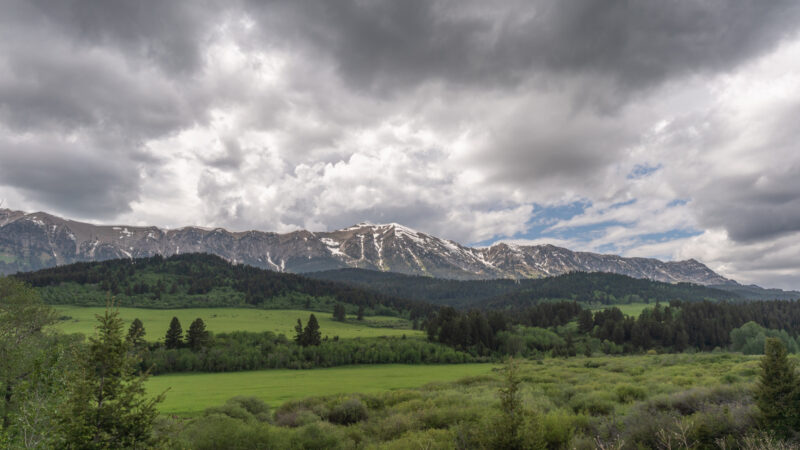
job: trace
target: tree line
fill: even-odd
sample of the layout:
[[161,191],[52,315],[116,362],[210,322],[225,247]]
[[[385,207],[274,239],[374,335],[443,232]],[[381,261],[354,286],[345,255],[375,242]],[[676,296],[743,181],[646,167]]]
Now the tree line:
[[686,283],[673,284],[629,277],[621,274],[576,272],[552,277],[514,280],[504,279],[482,280],[451,280],[359,269],[340,269],[308,274],[311,278],[346,283],[357,287],[370,289],[388,295],[403,298],[408,298],[461,309],[476,308],[484,309],[522,307],[545,300],[574,300],[585,303],[616,304],[645,302],[654,303],[659,302],[666,303],[672,300],[696,301],[709,300],[719,301],[741,299],[740,294],[716,288]]
[[[157,306],[162,299],[170,297],[189,306],[194,305],[193,298],[204,295],[215,298],[212,291],[229,291],[237,294],[239,305],[268,306],[273,299],[295,295],[307,298],[332,298],[335,302],[392,315],[403,315],[412,318],[424,318],[437,308],[432,304],[398,298],[351,286],[333,282],[317,280],[295,274],[274,272],[245,265],[235,265],[217,256],[206,254],[182,254],[165,258],[158,256],[146,258],[111,260],[99,262],[82,262],[45,269],[36,272],[18,273],[13,276],[37,288],[56,286],[66,283],[75,283],[79,285],[96,285],[103,295],[108,292],[121,298],[147,295],[147,306]],[[218,306],[234,306],[229,299],[223,299]],[[179,306],[172,301],[169,306]],[[214,306],[207,302],[204,306]]]
[[[529,350],[552,351],[560,355],[571,355],[577,353],[579,340],[584,352],[603,351],[612,353],[639,352],[653,349],[670,352],[678,352],[691,348],[702,351],[731,347],[731,333],[750,322],[763,328],[787,334],[784,343],[791,346],[800,332],[800,301],[763,301],[732,303],[703,301],[699,302],[672,301],[666,307],[658,303],[651,308],[646,309],[637,317],[626,316],[619,308],[613,307],[596,311],[585,309],[575,302],[542,303],[531,307],[507,311],[495,310],[490,311],[472,310],[464,312],[451,308],[443,308],[423,324],[430,341],[442,343],[476,355],[509,354],[520,348],[520,339],[526,341]],[[549,331],[534,332],[531,328],[553,329]],[[576,321],[576,327],[565,327],[571,321]],[[739,339],[744,343],[749,337],[743,337]]]

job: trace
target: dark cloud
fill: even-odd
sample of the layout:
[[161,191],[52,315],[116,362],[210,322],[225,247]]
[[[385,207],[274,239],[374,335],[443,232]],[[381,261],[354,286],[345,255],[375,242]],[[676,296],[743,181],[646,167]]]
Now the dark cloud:
[[253,2],[246,8],[258,18],[266,39],[295,46],[303,42],[319,54],[332,60],[352,88],[381,94],[431,81],[443,81],[449,84],[486,86],[512,84],[524,81],[533,73],[587,73],[611,77],[626,91],[650,86],[676,75],[728,69],[774,45],[789,34],[797,31],[800,4],[790,1],[763,2],[755,0],[733,2],[719,1],[660,2],[543,0],[535,2],[504,2],[500,3],[411,0],[399,2],[390,0],[367,2],[354,0],[334,2]]
[[139,195],[139,168],[126,159],[103,158],[96,151],[87,151],[87,142],[69,143],[42,138],[34,142],[0,139],[0,185],[13,186],[30,200],[49,206],[53,212],[74,216],[101,219],[112,219],[122,213],[130,211],[130,202],[137,200]]
[[800,166],[790,163],[785,169],[747,176],[734,176],[716,179],[698,193],[697,206],[701,223],[710,227],[720,227],[726,229],[731,239],[742,242],[760,241],[800,231]]
[[34,0],[29,3],[36,6],[38,13],[54,27],[77,44],[90,48],[109,46],[118,48],[130,57],[153,61],[162,69],[172,74],[191,74],[200,69],[202,62],[202,49],[213,30],[213,24],[226,2],[208,1],[161,1],[157,0],[127,1],[68,0],[55,2]]

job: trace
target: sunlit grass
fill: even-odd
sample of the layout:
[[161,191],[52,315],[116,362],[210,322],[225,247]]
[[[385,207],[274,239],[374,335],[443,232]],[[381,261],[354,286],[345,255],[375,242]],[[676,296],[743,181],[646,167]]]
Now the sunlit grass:
[[[273,310],[238,308],[196,308],[163,310],[136,308],[119,308],[120,317],[128,324],[136,318],[140,319],[145,327],[147,340],[152,341],[162,340],[173,316],[178,317],[185,332],[196,318],[202,318],[209,331],[216,333],[239,331],[284,333],[288,338],[294,335],[294,327],[298,318],[305,324],[311,312],[299,310]],[[331,313],[314,312],[320,324],[320,330],[323,336],[346,338],[360,337],[397,336],[405,335],[411,337],[424,335],[421,331],[410,329],[410,324],[407,320],[395,317],[379,316],[366,317],[364,323],[356,321],[354,317],[348,317],[348,322],[344,323],[332,320]],[[91,336],[97,323],[95,315],[103,312],[105,308],[97,307],[55,306],[58,315],[66,319],[55,324],[57,328],[66,333],[81,333]],[[371,326],[377,324],[391,328]]]

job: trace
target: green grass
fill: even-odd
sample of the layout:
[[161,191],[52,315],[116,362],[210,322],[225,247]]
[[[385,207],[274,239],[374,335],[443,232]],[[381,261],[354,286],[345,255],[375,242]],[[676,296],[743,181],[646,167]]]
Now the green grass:
[[[607,305],[603,305],[599,307],[592,307],[593,310],[605,309],[609,309],[615,307],[621,310],[623,314],[634,317],[638,317],[644,309],[649,308],[653,308],[655,305],[655,303],[632,303],[630,304],[623,304]],[[662,306],[668,306],[663,304],[662,304]]]
[[169,389],[165,400],[159,408],[162,413],[189,416],[196,415],[208,407],[220,405],[230,398],[239,395],[256,396],[274,407],[288,401],[307,397],[354,393],[373,393],[418,387],[428,383],[454,381],[465,377],[492,373],[493,364],[430,365],[390,365],[353,366],[307,370],[272,370],[224,373],[182,374],[156,376],[149,379],[147,387],[150,394],[157,394]]
[[[185,332],[196,318],[202,318],[208,330],[215,333],[223,333],[235,331],[248,331],[255,332],[270,331],[284,334],[288,337],[294,336],[294,327],[299,317],[305,326],[310,311],[294,310],[271,310],[240,308],[203,308],[162,310],[134,308],[119,308],[120,316],[126,323],[126,328],[133,319],[138,318],[143,322],[147,334],[146,338],[151,341],[162,340],[172,317],[178,317]],[[408,337],[423,336],[423,331],[411,330],[407,320],[395,317],[381,316],[366,317],[364,323],[359,323],[352,318],[346,323],[333,321],[330,313],[315,312],[323,336],[346,338],[407,335]],[[92,334],[97,323],[94,314],[100,314],[106,309],[98,307],[53,306],[59,316],[71,317],[54,325],[64,333],[82,333],[88,336]],[[384,327],[369,326],[378,324]]]

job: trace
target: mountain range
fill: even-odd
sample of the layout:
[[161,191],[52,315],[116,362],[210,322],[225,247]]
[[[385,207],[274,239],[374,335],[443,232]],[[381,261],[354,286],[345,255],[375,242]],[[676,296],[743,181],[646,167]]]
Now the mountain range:
[[217,255],[229,261],[282,272],[304,273],[343,268],[357,268],[461,280],[508,278],[515,279],[538,278],[577,272],[607,272],[671,283],[686,282],[704,285],[736,285],[735,281],[723,277],[696,260],[668,262],[647,258],[627,258],[619,256],[573,251],[551,245],[528,246],[499,243],[486,247],[470,247],[414,230],[399,224],[376,224],[362,223],[332,232],[314,232],[301,230],[283,234],[259,231],[234,232],[219,228],[186,227],[177,229],[150,227],[95,225],[62,218],[43,212],[28,213],[0,208],[0,274],[34,270],[82,261],[96,261],[121,258],[134,258],[158,255],[168,256],[185,253],[207,253]]

